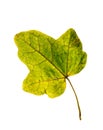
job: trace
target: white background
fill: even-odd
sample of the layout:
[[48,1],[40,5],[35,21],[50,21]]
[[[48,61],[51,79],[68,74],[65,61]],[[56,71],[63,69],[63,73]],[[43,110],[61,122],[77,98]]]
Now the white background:
[[[41,129],[50,130],[102,130],[103,128],[103,5],[102,0],[0,0],[0,130],[43,130]],[[35,29],[43,32],[55,38],[57,38],[68,29],[72,27],[75,29],[83,44],[83,49],[87,52],[88,56],[88,61],[86,65],[85,69],[78,74],[74,76],[70,77],[71,81],[75,87],[79,99],[82,111],[82,121],[79,120],[77,107],[74,95],[71,88],[67,82],[67,88],[63,95],[57,98],[53,99],[48,98],[46,95],[41,96],[37,96],[27,93],[22,90],[22,82],[28,73],[27,67],[18,59],[17,54],[17,47],[16,47],[13,39],[15,34],[26,30]]]

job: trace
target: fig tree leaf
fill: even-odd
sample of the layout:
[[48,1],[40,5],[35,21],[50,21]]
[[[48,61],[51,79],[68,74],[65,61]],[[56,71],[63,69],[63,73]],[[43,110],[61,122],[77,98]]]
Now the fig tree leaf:
[[82,46],[82,44],[76,33],[73,29],[69,29],[61,36],[57,39],[55,39],[41,32],[34,30],[27,31],[16,34],[14,39],[16,44],[18,48],[18,55],[22,62],[27,65],[27,66],[30,71],[26,78],[24,79],[23,84],[23,89],[27,92],[38,95],[46,94],[50,97],[53,98],[59,96],[65,91],[66,85],[66,78],[69,82],[70,81],[68,77],[76,74],[80,72],[85,66],[87,58],[87,54],[83,51]]

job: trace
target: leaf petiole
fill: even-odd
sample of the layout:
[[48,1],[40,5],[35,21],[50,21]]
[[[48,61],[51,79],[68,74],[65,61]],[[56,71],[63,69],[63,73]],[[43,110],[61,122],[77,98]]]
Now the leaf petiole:
[[70,84],[71,87],[74,93],[77,103],[79,114],[79,118],[81,121],[81,111],[78,98],[74,88],[69,78],[68,77],[66,78]]

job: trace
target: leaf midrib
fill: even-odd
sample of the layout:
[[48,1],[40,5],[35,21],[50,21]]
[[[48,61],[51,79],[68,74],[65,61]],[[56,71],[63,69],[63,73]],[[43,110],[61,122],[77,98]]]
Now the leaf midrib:
[[67,74],[66,76],[61,70],[60,72],[60,68],[59,70],[58,67],[54,66],[56,65],[51,62],[53,61],[51,61],[44,55],[39,51],[37,50],[29,44],[27,43],[29,42],[25,41],[29,46],[37,52],[48,61],[51,65],[55,67],[55,69],[59,71],[59,73],[60,73],[66,78],[67,78]]

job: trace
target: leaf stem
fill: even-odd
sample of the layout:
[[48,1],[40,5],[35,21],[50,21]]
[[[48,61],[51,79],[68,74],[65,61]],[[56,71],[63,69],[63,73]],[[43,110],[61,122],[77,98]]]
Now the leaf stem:
[[69,82],[72,89],[74,93],[77,103],[79,114],[79,118],[81,121],[81,111],[78,98],[74,88],[69,78],[67,77],[68,82]]

